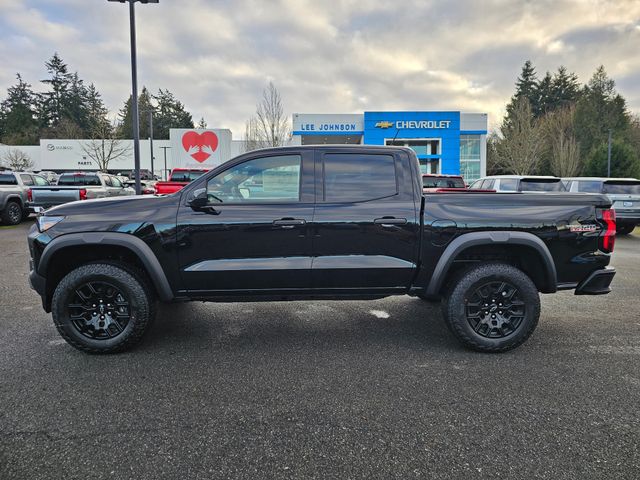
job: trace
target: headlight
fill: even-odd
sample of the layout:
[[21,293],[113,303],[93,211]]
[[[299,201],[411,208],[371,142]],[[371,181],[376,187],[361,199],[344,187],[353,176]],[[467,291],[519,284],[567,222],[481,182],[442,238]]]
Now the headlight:
[[62,216],[47,216],[43,215],[37,217],[37,222],[38,228],[40,232],[44,232],[52,227],[61,221],[66,217]]

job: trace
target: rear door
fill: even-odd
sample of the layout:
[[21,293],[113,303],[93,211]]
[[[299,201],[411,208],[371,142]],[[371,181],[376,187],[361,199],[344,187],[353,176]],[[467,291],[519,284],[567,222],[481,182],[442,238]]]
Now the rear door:
[[312,281],[314,289],[330,292],[356,292],[360,290],[398,291],[408,287],[415,272],[419,229],[418,206],[415,200],[417,193],[413,191],[409,156],[399,151],[383,152],[379,149],[357,151],[336,149],[318,150],[316,157],[316,207],[313,222],[313,246]]

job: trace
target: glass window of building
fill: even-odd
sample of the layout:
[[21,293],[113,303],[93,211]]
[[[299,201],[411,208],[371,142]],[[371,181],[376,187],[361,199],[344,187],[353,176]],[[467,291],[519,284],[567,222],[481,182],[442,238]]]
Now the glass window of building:
[[481,146],[480,135],[460,135],[460,172],[467,183],[469,183],[481,177],[481,171],[480,167],[481,163]]
[[441,142],[440,139],[394,139],[385,141],[385,145],[403,146],[411,148],[415,152],[420,164],[421,173],[436,174],[440,173]]

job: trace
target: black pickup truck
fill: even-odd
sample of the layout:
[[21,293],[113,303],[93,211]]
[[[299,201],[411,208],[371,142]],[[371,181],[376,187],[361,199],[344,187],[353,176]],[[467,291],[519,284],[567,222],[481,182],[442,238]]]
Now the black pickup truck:
[[502,352],[522,344],[536,328],[540,311],[539,294],[571,289],[577,294],[608,294],[615,271],[608,266],[615,239],[615,216],[605,195],[582,194],[475,193],[470,191],[423,194],[419,164],[413,150],[399,147],[340,146],[300,146],[259,150],[242,155],[212,170],[173,195],[89,200],[55,207],[40,215],[27,237],[31,256],[30,281],[63,338],[75,347],[95,354],[124,350],[139,340],[152,320],[158,303],[189,300],[232,301],[323,299],[374,299],[392,295],[410,295],[433,301],[442,300],[444,319],[452,332],[466,347],[487,352]]

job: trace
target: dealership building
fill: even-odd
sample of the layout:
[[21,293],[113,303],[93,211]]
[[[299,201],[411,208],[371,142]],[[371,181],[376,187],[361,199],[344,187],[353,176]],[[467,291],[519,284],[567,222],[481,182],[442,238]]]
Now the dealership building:
[[400,145],[412,148],[418,157],[423,173],[461,174],[468,183],[486,174],[486,157],[487,113],[464,113],[456,111],[372,111],[361,114],[307,114],[297,113],[293,115],[292,143],[301,145],[322,144]]

